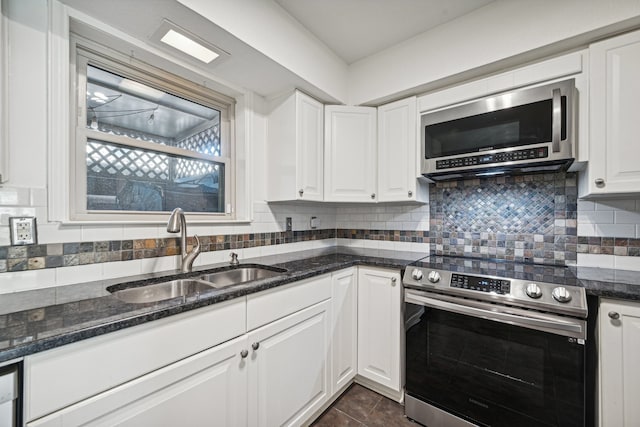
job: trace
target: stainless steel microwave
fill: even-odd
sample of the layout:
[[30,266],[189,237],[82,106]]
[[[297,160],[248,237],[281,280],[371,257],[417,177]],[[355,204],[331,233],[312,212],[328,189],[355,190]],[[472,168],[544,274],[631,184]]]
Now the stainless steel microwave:
[[575,145],[573,133],[575,93],[575,81],[571,79],[550,84],[495,95],[452,107],[421,114],[421,174],[434,181],[464,177],[551,171],[568,168],[575,156]]

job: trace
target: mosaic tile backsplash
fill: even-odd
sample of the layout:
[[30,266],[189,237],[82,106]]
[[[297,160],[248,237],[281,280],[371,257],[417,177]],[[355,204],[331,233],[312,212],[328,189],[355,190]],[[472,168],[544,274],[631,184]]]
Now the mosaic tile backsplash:
[[512,261],[562,265],[576,262],[577,256],[577,181],[575,173],[555,173],[450,181],[438,183],[430,187],[430,223],[429,240],[432,254],[501,259]]
[[[180,253],[179,238],[161,238],[157,239],[146,239],[66,243],[20,246],[0,246],[0,272],[12,272],[81,265],[176,255]],[[202,252],[222,250],[249,248],[307,241],[336,238],[336,229],[318,230],[222,235],[200,236],[201,248]],[[191,236],[188,240],[188,247],[194,242]]]
[[[590,254],[640,257],[640,231],[636,238],[577,236],[577,198],[576,175],[572,173],[553,173],[452,181],[430,185],[430,204],[424,207],[400,206],[361,205],[342,208],[344,215],[335,228],[302,231],[212,235],[201,237],[203,252],[257,247],[326,239],[352,239],[420,243],[430,243],[431,255],[460,256],[482,259],[499,259],[540,264],[562,265],[575,263],[579,254]],[[178,238],[55,243],[25,246],[0,246],[0,273],[15,272],[177,255],[180,251]],[[637,208],[621,210],[620,221],[625,221],[626,216],[638,214],[638,226],[640,230],[640,199]]]

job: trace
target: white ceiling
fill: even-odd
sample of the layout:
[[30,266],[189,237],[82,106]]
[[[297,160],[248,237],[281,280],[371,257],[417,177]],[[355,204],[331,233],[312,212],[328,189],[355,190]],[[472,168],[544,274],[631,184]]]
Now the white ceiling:
[[[492,2],[494,0],[259,0],[272,1],[278,5],[313,36],[348,64],[417,35],[433,27],[452,20]],[[327,93],[208,20],[174,0],[59,0],[74,9],[93,17],[142,41],[146,41],[161,49],[167,50],[166,46],[155,43],[153,37],[166,18],[231,53],[231,57],[208,68],[195,63],[195,67],[214,73],[216,77],[240,87],[247,88],[262,96],[268,97],[293,88],[298,88],[324,102],[345,102]],[[100,43],[111,45],[106,32],[102,38],[99,31],[92,35],[84,34]],[[235,93],[213,87],[232,97]]]
[[494,0],[274,0],[292,16],[348,64],[356,61],[415,36],[437,26],[484,6]]

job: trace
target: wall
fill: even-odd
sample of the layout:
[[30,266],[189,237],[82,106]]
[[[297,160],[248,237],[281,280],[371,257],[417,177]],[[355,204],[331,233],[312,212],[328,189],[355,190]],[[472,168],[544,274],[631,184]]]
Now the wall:
[[403,246],[397,242],[411,242],[412,250],[439,255],[447,255],[590,267],[611,268],[640,271],[640,199],[591,201],[577,200],[576,174],[545,174],[526,176],[453,181],[430,185],[430,204],[421,206],[343,205],[338,207],[336,216],[338,245],[400,250]]
[[[176,234],[166,233],[166,224],[134,225],[65,225],[48,221],[48,171],[47,98],[50,91],[47,85],[47,32],[49,12],[47,0],[17,0],[3,2],[3,13],[9,17],[7,24],[10,53],[8,63],[8,140],[1,142],[8,145],[11,179],[0,187],[0,293],[51,286],[172,269],[178,265]],[[272,205],[265,203],[264,181],[267,172],[263,163],[266,138],[266,119],[263,98],[254,95],[249,130],[251,158],[252,223],[189,226],[189,235],[200,234],[208,251],[200,255],[195,265],[227,261],[231,250],[239,253],[240,259],[267,254],[323,247],[335,243],[335,207],[284,204]],[[36,216],[38,223],[38,245],[25,247],[9,247],[8,216]],[[312,215],[320,218],[319,230],[310,230],[309,220]],[[294,233],[284,232],[285,217],[292,217]]]
[[[476,69],[476,76],[466,75],[466,79],[477,77],[479,68],[484,75],[510,65],[503,60],[517,56],[520,63],[541,58],[541,54],[557,53],[568,48],[574,48],[611,32],[640,23],[640,2],[633,0],[602,1],[598,0],[564,0],[559,2],[551,0],[497,0],[470,13],[354,63],[349,66],[349,104],[357,105],[366,103],[376,105],[389,100],[434,89],[434,84],[442,80],[445,84],[452,84],[446,79]],[[564,44],[551,48],[556,43],[567,40]],[[486,68],[487,64],[497,64],[492,68]]]
[[604,268],[615,268],[640,271],[640,199],[611,199],[613,200],[590,201],[582,200],[578,201],[578,264],[582,266],[588,266]]
[[[251,112],[252,119],[250,129],[252,211],[254,220],[249,224],[196,225],[189,228],[189,234],[199,233],[209,250],[198,258],[196,265],[227,261],[231,250],[239,252],[241,259],[259,255],[321,247],[337,244],[360,247],[478,256],[499,256],[557,262],[573,262],[577,259],[578,265],[640,269],[640,200],[616,200],[604,202],[578,202],[576,218],[554,218],[553,232],[546,229],[513,232],[514,239],[504,238],[504,254],[499,233],[493,238],[480,228],[452,229],[452,223],[437,217],[465,207],[466,198],[457,196],[469,190],[495,191],[505,184],[494,180],[468,186],[462,183],[432,186],[432,205],[270,204],[265,203],[265,183],[268,172],[265,162],[266,124],[265,100],[255,95]],[[9,40],[8,85],[8,144],[11,167],[10,181],[0,187],[0,293],[172,269],[178,265],[176,236],[167,233],[164,224],[140,225],[63,225],[48,221],[47,142],[47,38],[48,13],[46,0],[3,1],[10,19],[6,28]],[[40,245],[25,248],[9,248],[8,216],[37,216]],[[552,197],[554,205],[568,203],[554,186],[538,193],[541,198]],[[513,181],[523,187],[511,187],[511,194],[525,193],[538,183]],[[284,232],[284,223],[287,216],[292,216],[294,233]],[[319,217],[321,225],[317,230],[310,230],[310,216]],[[521,209],[527,200],[520,198],[513,209]],[[536,243],[542,243],[541,252],[536,257]],[[461,225],[470,218],[460,217]],[[482,204],[482,197],[474,199]]]
[[255,0],[177,0],[181,3],[208,19],[246,43],[315,86],[337,101],[346,103],[348,90],[347,83],[347,65],[305,28],[284,11],[275,1]]

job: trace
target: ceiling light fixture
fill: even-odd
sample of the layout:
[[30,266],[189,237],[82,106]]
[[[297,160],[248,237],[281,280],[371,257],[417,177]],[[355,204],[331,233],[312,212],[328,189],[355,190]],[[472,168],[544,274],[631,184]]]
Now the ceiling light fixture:
[[216,65],[230,57],[230,53],[213,44],[207,40],[168,20],[164,19],[162,23],[154,33],[150,36],[150,40],[163,49],[170,49],[173,54],[177,54],[184,55],[195,62],[202,64],[212,65]]
[[169,45],[203,62],[207,64],[217,58],[219,54],[211,50],[181,33],[178,32],[170,28],[165,35],[160,40],[164,43]]

